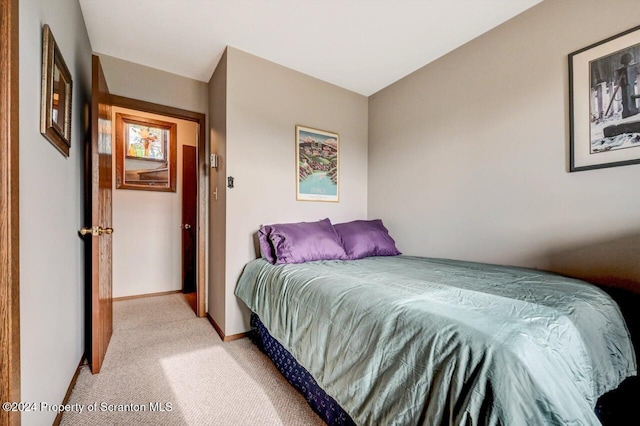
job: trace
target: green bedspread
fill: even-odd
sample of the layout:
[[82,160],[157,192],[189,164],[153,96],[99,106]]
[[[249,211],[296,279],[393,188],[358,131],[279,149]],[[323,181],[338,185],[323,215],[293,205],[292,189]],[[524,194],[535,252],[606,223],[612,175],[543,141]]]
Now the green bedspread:
[[624,378],[636,374],[636,361],[628,331],[617,306],[603,291],[587,283],[549,273],[519,268],[438,259],[399,256],[370,258],[354,261],[324,261],[293,265],[271,265],[261,258],[247,264],[236,289],[236,294],[261,320],[270,332],[350,415],[357,424],[386,425],[485,424],[524,425],[561,424],[579,425],[600,424],[593,410],[598,397],[619,385]]

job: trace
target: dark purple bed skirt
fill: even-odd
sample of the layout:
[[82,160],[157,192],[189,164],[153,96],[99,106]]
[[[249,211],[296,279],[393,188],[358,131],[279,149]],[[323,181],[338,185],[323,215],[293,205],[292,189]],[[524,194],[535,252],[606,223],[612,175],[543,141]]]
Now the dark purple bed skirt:
[[337,402],[320,387],[315,380],[278,341],[271,336],[256,314],[252,313],[250,322],[252,330],[251,337],[256,346],[269,357],[280,372],[295,389],[304,396],[311,408],[329,425],[356,425],[349,415],[339,406]]

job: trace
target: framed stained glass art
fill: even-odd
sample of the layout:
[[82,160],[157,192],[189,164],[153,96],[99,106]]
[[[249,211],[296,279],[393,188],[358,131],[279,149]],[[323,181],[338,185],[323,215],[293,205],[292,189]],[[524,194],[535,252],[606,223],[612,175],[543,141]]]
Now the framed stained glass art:
[[124,114],[116,113],[116,189],[126,189],[176,192],[176,162],[177,132],[175,123]]

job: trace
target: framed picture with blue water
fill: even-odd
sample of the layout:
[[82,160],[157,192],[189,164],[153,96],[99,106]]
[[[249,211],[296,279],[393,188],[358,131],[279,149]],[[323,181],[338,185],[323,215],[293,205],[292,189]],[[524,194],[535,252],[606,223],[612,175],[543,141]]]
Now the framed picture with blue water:
[[306,201],[339,202],[339,137],[337,133],[296,125],[296,162],[297,168],[296,177],[297,201]]

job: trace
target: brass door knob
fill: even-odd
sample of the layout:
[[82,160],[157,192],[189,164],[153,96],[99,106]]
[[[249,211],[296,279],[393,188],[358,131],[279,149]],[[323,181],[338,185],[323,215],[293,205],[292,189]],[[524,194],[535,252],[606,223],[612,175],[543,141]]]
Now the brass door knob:
[[111,234],[114,232],[113,228],[103,228],[99,226],[94,226],[90,228],[87,228],[84,227],[79,230],[79,233],[83,236],[90,234],[94,236],[99,236],[103,234]]
[[107,234],[113,234],[114,231],[113,228],[109,227],[110,228],[101,228],[100,226],[99,231],[99,233],[100,235],[104,233]]
[[93,228],[86,228],[84,227],[80,229],[79,232],[82,236],[84,236],[88,234],[93,234]]

